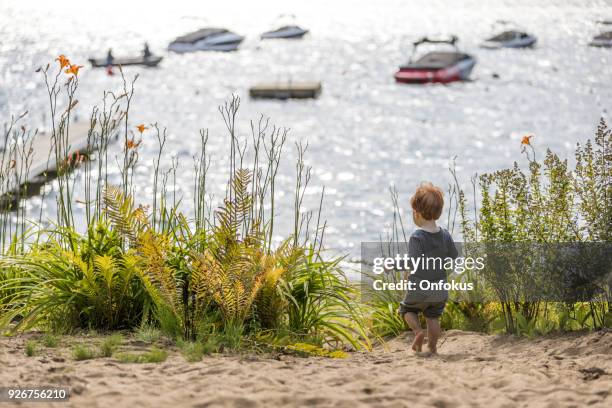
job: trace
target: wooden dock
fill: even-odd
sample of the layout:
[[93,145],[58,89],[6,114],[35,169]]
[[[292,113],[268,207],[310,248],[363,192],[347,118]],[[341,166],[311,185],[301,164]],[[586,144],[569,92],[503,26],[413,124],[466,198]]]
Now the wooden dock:
[[[4,150],[0,147],[0,172],[6,172],[9,168],[13,169],[8,180],[0,180],[0,208],[15,208],[14,205],[18,199],[38,194],[42,185],[54,178],[58,166],[56,160],[52,138],[50,132],[42,132],[37,134],[31,142],[31,152],[27,160],[30,169],[26,169],[27,165],[25,156],[19,152],[12,151],[9,146],[3,146]],[[73,157],[77,153],[88,154],[88,133],[90,126],[90,122],[76,122],[70,124],[68,136],[68,153],[65,158]],[[29,150],[30,142],[26,142],[27,149]]]
[[254,98],[281,99],[281,100],[293,98],[300,99],[313,98],[317,98],[320,94],[322,90],[322,86],[321,82],[282,82],[260,83],[250,88],[249,92],[251,97]]

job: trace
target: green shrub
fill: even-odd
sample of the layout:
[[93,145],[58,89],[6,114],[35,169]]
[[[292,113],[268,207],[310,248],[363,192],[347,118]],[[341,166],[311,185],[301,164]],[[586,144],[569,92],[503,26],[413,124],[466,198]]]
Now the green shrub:
[[[542,251],[537,254],[534,245],[543,244],[577,242],[609,242],[612,235],[612,185],[609,181],[612,175],[612,133],[602,120],[593,144],[589,140],[584,147],[578,145],[576,149],[576,167],[571,171],[567,162],[548,150],[543,161],[538,161],[528,138],[524,140],[523,151],[528,152],[529,170],[525,173],[516,163],[513,167],[480,176],[481,200],[477,219],[469,219],[465,195],[460,187],[453,169],[458,212],[466,251],[479,251],[483,248],[497,256],[505,252],[506,269],[498,271],[487,268],[480,272],[487,288],[501,299],[499,314],[504,322],[506,332],[529,336],[547,333],[553,330],[570,330],[582,328],[600,328],[605,326],[605,317],[610,310],[611,293],[606,284],[599,285],[595,282],[581,290],[589,292],[591,301],[587,303],[561,304],[537,297],[548,281],[560,285],[563,281],[540,266]],[[480,313],[486,309],[471,307],[463,317],[487,324],[488,317]],[[571,295],[573,288],[566,284],[564,288],[556,289]],[[597,260],[584,267],[598,269]],[[455,306],[448,311],[456,314],[457,310]],[[564,260],[555,258],[556,263]],[[471,252],[468,256],[478,255]]]
[[[39,325],[48,325],[56,327],[115,329],[134,326],[141,316],[144,299],[144,290],[135,271],[135,258],[129,254],[122,254],[115,234],[102,224],[98,224],[95,228],[90,228],[89,236],[81,236],[73,231],[57,231],[45,244],[32,247],[27,254],[0,258],[0,267],[8,267],[21,271],[18,277],[4,281],[1,288],[12,293],[10,310],[0,317],[0,326],[7,326],[16,315],[24,317],[12,330],[24,330]],[[65,240],[66,235],[70,237],[71,247],[65,249],[59,237]],[[106,253],[96,253],[100,250]]]

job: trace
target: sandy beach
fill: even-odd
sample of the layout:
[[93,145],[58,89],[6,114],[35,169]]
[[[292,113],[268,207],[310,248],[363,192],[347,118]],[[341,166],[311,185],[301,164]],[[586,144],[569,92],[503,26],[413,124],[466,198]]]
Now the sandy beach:
[[[72,387],[72,396],[69,402],[51,404],[25,403],[19,406],[106,407],[268,407],[272,406],[389,407],[417,406],[430,407],[579,407],[584,406],[609,407],[612,398],[612,331],[555,335],[532,339],[454,331],[444,332],[439,356],[427,358],[415,356],[408,348],[409,336],[393,340],[369,353],[351,353],[348,359],[306,358],[283,355],[218,355],[206,357],[199,363],[187,363],[177,350],[171,350],[167,361],[157,364],[123,364],[112,358],[73,361],[68,346],[75,340],[89,341],[93,339],[63,338],[59,348],[43,349],[35,357],[27,357],[24,352],[25,342],[37,334],[0,339],[0,386],[62,385]],[[125,338],[122,350],[144,349],[147,345]]]

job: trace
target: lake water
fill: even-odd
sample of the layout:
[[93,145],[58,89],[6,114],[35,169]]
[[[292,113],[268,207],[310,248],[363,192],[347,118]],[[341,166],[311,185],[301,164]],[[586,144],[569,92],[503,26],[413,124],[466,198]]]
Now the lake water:
[[[216,196],[220,197],[227,175],[223,162],[228,140],[217,107],[235,93],[242,98],[238,133],[250,136],[250,120],[266,114],[277,124],[291,129],[279,180],[278,234],[286,233],[291,223],[295,141],[309,141],[307,163],[314,169],[304,208],[316,208],[322,186],[327,186],[323,213],[328,222],[327,245],[336,251],[357,253],[361,241],[376,240],[390,220],[392,207],[387,187],[396,184],[404,207],[416,184],[427,179],[446,188],[450,180],[447,167],[452,157],[457,156],[459,175],[467,188],[471,175],[510,166],[515,161],[526,162],[520,153],[520,137],[526,133],[535,133],[534,144],[541,158],[547,146],[570,160],[576,142],[592,137],[600,117],[609,118],[612,105],[612,50],[587,47],[590,38],[605,28],[594,21],[612,18],[612,2],[581,0],[563,1],[443,0],[411,1],[397,0],[271,1],[173,1],[164,3],[108,0],[93,2],[0,1],[0,115],[7,122],[9,114],[30,110],[29,121],[34,126],[45,126],[45,89],[40,76],[33,71],[62,53],[86,67],[80,73],[79,115],[85,119],[92,105],[100,101],[104,89],[119,90],[120,78],[88,67],[87,57],[103,57],[110,46],[117,56],[140,53],[143,42],[148,41],[153,51],[166,57],[158,69],[126,68],[127,75],[139,74],[131,117],[135,124],[157,122],[169,128],[169,152],[162,166],[168,166],[173,155],[182,163],[177,182],[184,197],[185,210],[190,212],[192,160],[199,143],[198,128],[210,129],[210,150],[216,155],[210,170]],[[395,84],[392,74],[409,57],[412,41],[423,35],[457,34],[461,48],[479,58],[470,82],[442,86],[408,86]],[[207,25],[226,27],[248,37],[236,53],[169,54],[164,49],[177,36]],[[285,80],[322,80],[324,93],[315,101],[257,101],[248,99],[248,87],[258,81]],[[487,51],[477,45],[492,33],[497,19],[510,20],[538,36],[536,49]],[[280,13],[292,13],[311,33],[301,41],[258,41],[259,33],[268,30]],[[150,192],[152,154],[155,142],[144,139],[137,176],[139,198]],[[37,215],[39,200],[31,199],[27,206]],[[55,214],[50,203],[45,212]]]

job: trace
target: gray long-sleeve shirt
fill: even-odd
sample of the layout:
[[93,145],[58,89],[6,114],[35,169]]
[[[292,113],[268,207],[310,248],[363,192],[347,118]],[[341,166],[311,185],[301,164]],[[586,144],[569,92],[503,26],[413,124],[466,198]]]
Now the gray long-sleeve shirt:
[[451,236],[447,230],[440,228],[438,232],[433,233],[420,229],[415,230],[409,239],[408,252],[409,257],[414,260],[420,258],[418,268],[410,272],[409,281],[415,282],[416,289],[407,291],[404,301],[404,303],[423,302],[434,302],[445,301],[448,297],[448,291],[444,290],[420,290],[421,281],[426,281],[438,283],[440,281],[446,282],[447,275],[444,265],[449,258],[454,260],[458,256],[458,252]]

